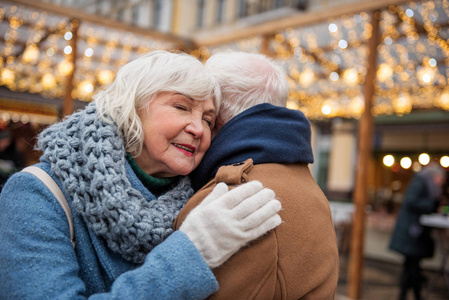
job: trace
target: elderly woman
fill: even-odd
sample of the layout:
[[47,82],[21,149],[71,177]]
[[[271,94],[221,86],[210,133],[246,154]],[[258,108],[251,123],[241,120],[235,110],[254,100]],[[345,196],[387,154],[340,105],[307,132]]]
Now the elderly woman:
[[38,138],[38,146],[43,154],[37,166],[49,174],[58,183],[71,206],[77,246],[72,247],[68,223],[61,206],[51,192],[32,174],[21,172],[12,176],[5,185],[0,198],[0,289],[3,299],[67,299],[89,297],[97,299],[202,299],[213,293],[218,287],[210,268],[218,266],[246,243],[280,224],[280,202],[275,200],[273,191],[262,187],[259,182],[251,182],[229,192],[225,184],[219,185],[199,207],[190,214],[180,230],[173,233],[172,226],[173,220],[193,192],[187,175],[198,165],[209,146],[219,99],[217,85],[199,61],[187,55],[156,51],[143,56],[121,68],[111,86],[94,97],[94,101],[83,110],[43,131]]

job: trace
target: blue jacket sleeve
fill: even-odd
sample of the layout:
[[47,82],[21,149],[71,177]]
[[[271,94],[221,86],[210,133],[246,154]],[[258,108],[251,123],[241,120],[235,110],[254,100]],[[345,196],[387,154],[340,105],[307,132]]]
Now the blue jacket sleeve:
[[[205,261],[200,257],[194,257],[199,253],[186,235],[179,231],[177,231],[161,244],[153,249],[147,257],[145,263],[139,268],[133,271],[129,271],[119,276],[112,286],[112,291],[108,294],[94,295],[88,299],[127,299],[131,295],[136,299],[205,299],[218,289],[218,283],[205,262],[199,264],[196,262]],[[204,271],[205,264],[209,272]]]
[[[11,177],[3,189],[0,198],[0,290],[2,299],[86,299],[85,284],[78,275],[80,268],[77,257],[70,241],[68,222],[61,206],[42,182],[29,173],[18,173]],[[144,264],[136,269],[121,274],[113,283],[109,291],[92,295],[88,298],[97,299],[204,299],[217,290],[218,285],[213,274],[195,247],[182,232],[176,232],[149,253]]]

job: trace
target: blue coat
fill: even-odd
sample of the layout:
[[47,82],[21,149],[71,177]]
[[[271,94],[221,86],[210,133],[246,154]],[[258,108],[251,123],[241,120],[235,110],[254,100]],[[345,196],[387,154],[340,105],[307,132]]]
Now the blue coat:
[[[0,197],[0,299],[80,299],[84,298],[99,299],[204,299],[218,289],[218,285],[212,272],[191,241],[180,231],[175,232],[161,244],[152,250],[142,265],[132,264],[110,250],[104,241],[90,231],[81,217],[73,213],[76,242],[76,250],[71,243],[68,223],[63,209],[51,193],[39,179],[28,173],[16,173],[8,181],[4,187]],[[133,187],[145,195],[149,193],[137,178],[127,162],[126,172]],[[49,174],[50,166],[46,163],[40,163],[37,165]],[[53,177],[60,187],[62,183]],[[66,193],[67,199],[71,205],[71,200]]]

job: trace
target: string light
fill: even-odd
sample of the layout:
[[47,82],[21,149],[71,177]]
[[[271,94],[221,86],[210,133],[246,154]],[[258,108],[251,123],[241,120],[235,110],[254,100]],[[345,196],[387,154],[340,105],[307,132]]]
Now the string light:
[[331,81],[337,81],[339,78],[339,76],[337,72],[332,72],[329,77]]
[[401,167],[405,169],[409,169],[412,165],[412,160],[408,157],[403,157],[402,159],[401,157],[400,163]]
[[[4,4],[0,9],[0,19],[9,25],[2,35],[4,41],[0,51],[0,84],[14,91],[37,93],[49,98],[64,98],[66,77],[73,69],[73,65],[66,60],[66,56],[72,54],[74,50],[65,42],[73,39],[71,23],[65,16],[36,11],[30,8],[8,4]],[[74,94],[79,100],[92,101],[91,97],[95,90],[101,88],[112,81],[115,72],[124,64],[140,55],[153,49],[167,50],[176,48],[175,43],[130,34],[126,32],[94,25],[87,22],[81,22],[78,32],[78,46],[85,55],[79,56],[76,71],[74,75]],[[26,46],[23,52],[18,51],[21,47],[16,45],[19,35],[19,29],[23,37],[27,35]],[[87,79],[92,84],[79,87]],[[96,74],[99,78],[90,78],[91,74]],[[64,43],[60,43],[63,38]],[[113,38],[114,42],[110,43]]]
[[73,65],[68,61],[66,60],[64,60],[60,62],[57,67],[57,71],[63,76],[67,76],[72,70],[73,69]]
[[56,83],[56,81],[53,75],[49,73],[46,73],[42,78],[42,84],[44,89],[50,89],[55,87]]
[[356,68],[352,68],[348,69],[343,72],[343,78],[346,83],[352,86],[358,83],[359,72],[358,71]]
[[23,54],[22,59],[25,63],[28,63],[33,64],[37,63],[39,56],[39,51],[37,45],[33,44],[28,46],[27,46]]
[[443,109],[448,110],[449,110],[449,92],[443,92],[437,99],[437,106]]
[[394,157],[392,156],[394,155],[388,154],[390,155],[385,155],[383,158],[383,164],[388,167],[394,166],[393,165],[395,161]]
[[70,46],[66,46],[64,49],[64,53],[67,55],[71,54],[72,52],[72,47]]
[[54,55],[55,53],[54,49],[52,48],[48,48],[46,52],[46,54],[50,57]]
[[401,93],[397,98],[393,99],[393,104],[394,110],[398,115],[409,114],[412,109],[412,105],[410,97],[408,94]]
[[429,60],[429,65],[432,67],[436,67],[437,66],[437,62],[436,59],[432,58],[430,59]]
[[68,41],[72,39],[73,35],[72,32],[69,31],[64,34],[64,39]]
[[334,23],[330,23],[332,24],[329,24],[328,28],[329,32],[333,33],[337,32],[338,28],[338,26]]
[[330,114],[332,110],[330,106],[328,105],[324,105],[321,110],[324,115],[328,115]]
[[425,166],[425,165],[429,164],[430,160],[430,156],[426,153],[423,153],[419,155],[418,160],[421,165]]
[[444,168],[448,168],[449,166],[449,156],[442,156],[440,160],[441,167],[442,165]]
[[108,84],[113,81],[114,76],[113,72],[109,70],[101,70],[98,75],[98,79],[101,84],[104,85]]
[[306,68],[299,76],[299,80],[301,84],[307,87],[308,86],[313,83],[315,79],[315,75],[313,71],[309,68]]
[[93,49],[91,48],[87,48],[84,53],[85,56],[88,57],[92,57],[93,53]]
[[3,68],[0,74],[0,79],[2,84],[8,86],[9,86],[13,85],[15,78],[15,73],[12,71],[6,68]]
[[348,46],[348,42],[346,40],[342,39],[338,42],[338,46],[342,49],[346,49]]

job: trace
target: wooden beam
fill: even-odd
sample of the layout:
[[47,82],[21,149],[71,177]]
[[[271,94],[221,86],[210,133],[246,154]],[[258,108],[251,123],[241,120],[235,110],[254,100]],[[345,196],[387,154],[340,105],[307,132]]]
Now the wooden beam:
[[229,43],[236,40],[252,37],[259,35],[267,35],[276,33],[277,31],[292,27],[302,27],[309,26],[313,24],[327,21],[328,19],[337,18],[342,16],[356,14],[365,11],[374,11],[386,8],[391,5],[400,5],[411,1],[407,0],[381,0],[373,1],[368,0],[358,3],[354,3],[350,5],[346,3],[339,6],[329,8],[323,11],[314,11],[303,13],[299,12],[297,14],[280,19],[274,20],[257,25],[246,27],[229,27],[229,31],[218,34],[214,31],[209,35],[201,37],[198,37],[193,41],[200,46],[213,46],[215,45]]
[[150,38],[157,39],[177,44],[181,47],[187,49],[192,49],[196,46],[192,40],[182,37],[167,33],[163,33],[154,29],[138,27],[110,19],[105,18],[99,15],[87,13],[87,12],[77,9],[63,6],[51,3],[46,3],[39,0],[5,0],[9,2],[44,11],[54,14],[62,15],[71,19],[76,19],[82,22],[91,22],[91,23],[115,29],[122,30]]
[[354,299],[359,299],[361,295],[361,286],[363,274],[363,265],[365,222],[365,210],[368,196],[367,185],[369,157],[371,156],[372,148],[373,117],[371,112],[375,90],[375,84],[377,65],[377,48],[379,44],[380,36],[379,24],[380,12],[371,12],[371,18],[372,34],[368,42],[369,51],[367,65],[367,73],[364,86],[365,108],[360,120],[358,135],[358,147],[357,168],[353,201],[355,206],[351,244],[350,250],[348,293],[349,298]]

